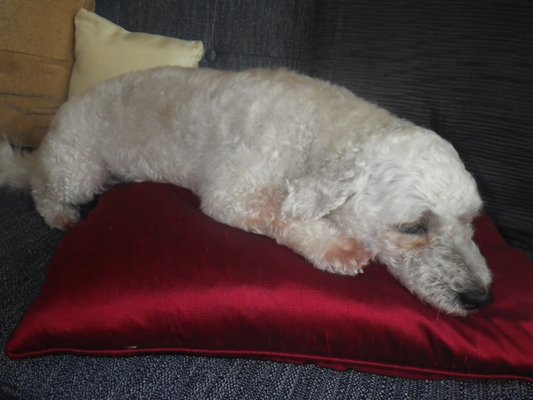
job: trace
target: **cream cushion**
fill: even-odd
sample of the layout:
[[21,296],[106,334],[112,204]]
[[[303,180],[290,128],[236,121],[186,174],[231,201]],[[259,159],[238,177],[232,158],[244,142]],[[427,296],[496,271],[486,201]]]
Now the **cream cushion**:
[[142,70],[162,66],[197,67],[204,53],[203,43],[199,41],[188,41],[152,34],[130,32],[92,12],[81,9],[75,17],[75,62],[70,80],[69,97],[79,94],[95,84],[109,79],[124,73],[136,70]]

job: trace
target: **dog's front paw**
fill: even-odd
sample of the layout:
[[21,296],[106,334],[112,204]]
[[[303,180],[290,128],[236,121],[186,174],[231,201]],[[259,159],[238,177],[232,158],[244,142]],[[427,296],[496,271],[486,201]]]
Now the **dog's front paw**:
[[290,224],[287,224],[276,239],[279,243],[287,246],[297,253],[303,256],[317,268],[323,270],[333,273],[347,275],[356,275],[363,272],[363,268],[367,265],[371,257],[370,253],[356,240],[339,231],[338,227],[334,225],[329,221],[322,219],[307,221],[294,221]]
[[370,254],[354,239],[345,238],[333,241],[329,247],[325,251],[319,262],[318,267],[329,272],[346,275],[356,275],[362,273],[364,268],[370,260]]

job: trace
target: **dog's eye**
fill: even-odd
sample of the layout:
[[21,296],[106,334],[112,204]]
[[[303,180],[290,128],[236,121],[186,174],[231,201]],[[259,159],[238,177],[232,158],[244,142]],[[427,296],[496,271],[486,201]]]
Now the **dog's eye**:
[[402,233],[404,234],[413,235],[418,235],[418,236],[427,234],[428,228],[427,224],[423,223],[416,223],[414,224],[400,225],[398,230]]

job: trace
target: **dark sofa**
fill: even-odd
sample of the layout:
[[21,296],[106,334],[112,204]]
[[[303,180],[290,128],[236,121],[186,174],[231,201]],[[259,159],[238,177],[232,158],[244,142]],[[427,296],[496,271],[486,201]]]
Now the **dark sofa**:
[[[500,1],[470,2],[440,0],[431,2],[292,0],[253,1],[191,0],[98,0],[96,12],[128,29],[203,41],[207,52],[200,66],[225,69],[283,66],[343,84],[357,93],[390,109],[399,115],[435,130],[453,143],[478,181],[487,212],[510,243],[531,254],[533,247],[533,124],[533,4],[529,1],[504,2]],[[127,358],[96,358],[72,356],[51,356],[21,361],[9,361],[3,353],[0,357],[0,398],[31,399],[111,399],[120,398],[173,399],[307,398],[312,399],[442,399],[446,398],[497,399],[533,399],[533,384],[520,381],[433,381],[401,379],[348,371],[337,372],[312,365],[295,365],[256,360],[164,355]],[[0,319],[2,348],[43,284],[48,264],[64,233],[49,229],[34,210],[29,193],[0,189]]]

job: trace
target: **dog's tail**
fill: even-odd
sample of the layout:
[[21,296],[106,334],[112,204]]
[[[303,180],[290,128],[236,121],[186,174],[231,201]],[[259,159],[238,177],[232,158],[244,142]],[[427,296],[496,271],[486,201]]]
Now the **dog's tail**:
[[26,189],[30,187],[30,179],[32,167],[34,163],[35,155],[36,154],[14,148],[5,137],[3,139],[0,135],[0,187],[8,187],[16,189]]

